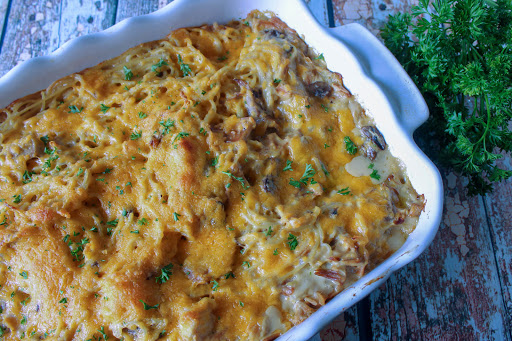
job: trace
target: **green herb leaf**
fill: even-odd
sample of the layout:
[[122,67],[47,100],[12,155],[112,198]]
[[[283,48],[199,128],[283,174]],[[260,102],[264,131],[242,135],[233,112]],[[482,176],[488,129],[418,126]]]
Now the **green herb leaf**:
[[111,108],[103,104],[100,104],[100,110],[104,113],[105,113]]
[[140,130],[139,132],[135,131],[131,133],[130,138],[131,140],[135,140],[139,139],[142,135],[142,131]]
[[156,306],[151,306],[146,303],[142,300],[138,300],[142,303],[143,303],[144,310],[157,309],[159,305],[159,304],[154,305]]
[[180,70],[182,71],[184,77],[191,75],[192,73],[191,69],[189,65],[184,63],[180,54],[178,54],[178,62],[180,66]]
[[133,76],[133,75],[132,71],[125,66],[123,66],[124,76],[125,76],[125,80],[131,80]]
[[294,161],[288,160],[286,161],[286,165],[283,169],[283,171],[292,171],[292,167],[291,166],[293,162]]
[[378,173],[378,171],[374,169],[372,173],[371,172],[370,177],[378,181],[379,179],[380,181],[381,177]]
[[83,108],[82,106],[79,110],[77,106],[73,105],[72,105],[68,107],[70,109],[69,113],[78,113],[82,112]]
[[351,193],[349,189],[349,187],[346,187],[342,189],[337,191],[337,194],[344,195],[349,195]]
[[349,154],[352,155],[356,154],[358,149],[357,147],[350,138],[349,136],[345,136],[344,139],[346,149]]
[[162,284],[168,281],[170,276],[172,275],[173,264],[171,263],[162,268],[161,270],[161,274],[157,277],[156,278],[156,282],[160,284]]
[[298,242],[297,237],[290,233],[287,239],[288,240],[287,244],[288,244],[291,251],[295,250],[298,245]]

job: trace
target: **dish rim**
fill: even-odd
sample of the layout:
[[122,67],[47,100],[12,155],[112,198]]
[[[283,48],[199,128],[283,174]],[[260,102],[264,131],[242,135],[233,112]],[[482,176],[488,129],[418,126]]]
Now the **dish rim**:
[[[361,279],[338,294],[325,305],[303,322],[280,336],[278,340],[304,340],[319,332],[324,325],[368,294],[388,279],[390,275],[416,258],[422,253],[434,238],[441,220],[443,197],[442,181],[438,170],[416,145],[411,134],[428,116],[428,110],[421,96],[410,79],[393,56],[365,29],[357,24],[350,24],[340,28],[325,29],[315,18],[302,0],[263,0],[255,4],[249,0],[197,0],[193,2],[185,0],[176,0],[156,12],[126,19],[101,32],[91,34],[72,39],[48,55],[34,58],[18,64],[0,79],[0,107],[8,106],[12,101],[45,88],[54,81],[74,72],[78,72],[102,61],[116,56],[128,49],[145,41],[160,39],[177,27],[197,26],[203,23],[212,23],[212,16],[220,17],[219,22],[225,22],[227,17],[235,18],[249,12],[248,8],[272,11],[303,36],[309,45],[318,48],[319,43],[312,43],[313,37],[325,41],[338,44],[345,52],[344,56],[352,58],[364,84],[370,87],[380,99],[385,111],[391,112],[389,119],[393,128],[398,128],[399,139],[408,142],[407,148],[415,154],[416,159],[424,168],[425,174],[429,174],[432,190],[427,202],[429,216],[425,217],[426,213],[422,214],[425,225],[417,236],[421,241],[411,239],[415,230],[402,247],[374,269],[365,275]],[[400,75],[395,84],[388,84],[388,89],[382,89],[382,83],[372,70],[375,60],[368,52],[358,50],[362,42],[375,45],[380,56],[389,68]],[[416,116],[408,122],[395,115],[402,113],[404,102],[422,106]],[[140,35],[134,34],[143,27],[152,28],[154,20],[159,22],[159,33]],[[361,100],[361,95],[357,90],[356,80],[343,76],[349,87]],[[334,56],[332,50],[324,49],[325,59],[330,70]],[[96,49],[99,46],[111,47],[111,50],[94,55],[84,52]],[[300,15],[303,26],[297,27],[285,19]],[[180,13],[190,12],[193,8],[194,19],[179,17]],[[172,20],[172,24],[165,32],[165,20]],[[229,11],[219,15],[218,6]],[[405,82],[409,93],[402,93]],[[367,104],[363,95],[362,104]],[[180,25],[184,21],[191,24]],[[404,162],[409,170],[410,165]],[[125,41],[131,37],[130,43]],[[153,36],[145,40],[146,36]]]

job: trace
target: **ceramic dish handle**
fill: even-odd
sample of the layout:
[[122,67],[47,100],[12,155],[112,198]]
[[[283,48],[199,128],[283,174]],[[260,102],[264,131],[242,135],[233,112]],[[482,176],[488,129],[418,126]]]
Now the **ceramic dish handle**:
[[422,96],[414,83],[393,55],[377,38],[361,25],[356,23],[350,24],[329,29],[330,33],[343,42],[357,57],[365,73],[378,85],[388,98],[400,123],[410,136],[422,123],[427,120],[429,114],[427,106]]

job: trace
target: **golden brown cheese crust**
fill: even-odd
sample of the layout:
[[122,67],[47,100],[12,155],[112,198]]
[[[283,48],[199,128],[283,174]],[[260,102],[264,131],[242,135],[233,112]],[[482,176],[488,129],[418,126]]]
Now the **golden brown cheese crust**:
[[328,71],[322,56],[315,54],[291,28],[273,16],[254,11],[247,19],[224,25],[179,29],[163,40],[142,44],[113,59],[55,82],[47,89],[14,102],[2,112],[0,162],[0,331],[5,339],[40,338],[79,340],[121,339],[130,340],[272,339],[298,323],[397,249],[413,229],[424,204],[410,184],[398,160],[391,156],[380,133],[343,85],[341,75]]

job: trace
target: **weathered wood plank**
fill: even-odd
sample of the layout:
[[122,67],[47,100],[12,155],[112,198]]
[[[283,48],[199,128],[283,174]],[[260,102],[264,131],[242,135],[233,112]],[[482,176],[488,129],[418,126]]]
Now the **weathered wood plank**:
[[335,26],[337,26],[356,22],[364,26],[377,36],[380,29],[387,20],[387,16],[390,14],[395,14],[399,12],[410,12],[411,7],[418,4],[418,0],[332,0]]
[[90,33],[101,31],[111,26],[115,23],[116,8],[117,0],[103,1],[64,0],[62,0],[59,32],[60,40],[60,45],[73,38]]
[[17,0],[12,2],[3,42],[1,54],[0,76],[3,75],[13,67],[23,61],[36,56],[44,55],[56,49],[59,45],[59,29],[60,7],[59,1],[41,1]]
[[[484,200],[489,221],[490,232],[492,239],[500,280],[502,294],[505,307],[505,320],[507,324],[509,339],[512,339],[512,179],[510,179],[496,187],[493,193],[485,196]],[[512,157],[508,154],[504,159],[499,162],[500,166],[505,169],[512,169]]]
[[[1,37],[3,32],[4,26],[5,21],[8,15],[7,11],[9,3],[9,0],[0,0],[0,37]],[[1,45],[2,41],[0,41],[0,52],[1,50]]]
[[143,1],[123,0],[119,0],[118,2],[116,22],[118,22],[127,18],[139,15],[147,14],[155,11],[163,7],[173,0],[147,0]]
[[446,178],[445,196],[446,202],[443,222],[433,243],[426,252],[411,264],[395,274],[380,288],[370,295],[371,328],[374,340],[414,339],[470,340],[507,339],[505,311],[500,289],[500,284],[482,199],[478,197],[467,197],[464,193],[463,180],[450,173]]

